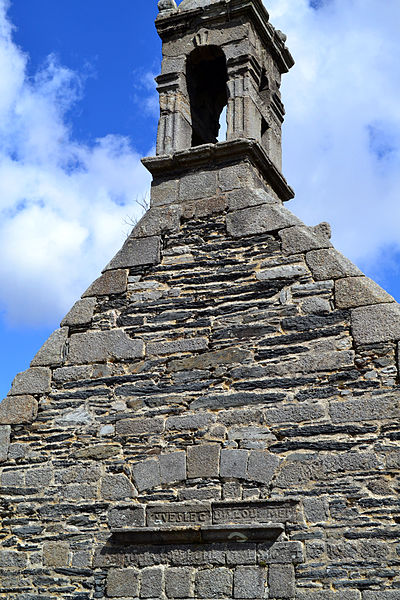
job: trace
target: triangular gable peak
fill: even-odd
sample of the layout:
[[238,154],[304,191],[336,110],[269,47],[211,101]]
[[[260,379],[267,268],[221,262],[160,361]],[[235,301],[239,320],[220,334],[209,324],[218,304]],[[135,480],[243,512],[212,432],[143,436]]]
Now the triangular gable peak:
[[[1,594],[20,600],[21,589],[34,599],[144,598],[297,598],[310,600],[392,600],[400,582],[396,571],[397,478],[400,461],[399,445],[398,344],[400,337],[400,305],[331,245],[329,225],[306,226],[282,204],[294,195],[280,171],[280,127],[284,112],[279,100],[279,76],[292,64],[281,33],[275,32],[259,0],[220,2],[185,1],[179,6],[161,0],[157,26],[164,43],[163,75],[158,79],[161,108],[157,156],[143,160],[153,177],[150,208],[124,244],[33,359],[30,369],[16,376],[8,396],[0,406],[0,442],[3,548],[0,552]],[[224,85],[209,97],[213,107],[198,101],[195,91],[203,88],[205,71],[223,76]],[[218,142],[214,139],[224,102],[227,106],[227,141]]]

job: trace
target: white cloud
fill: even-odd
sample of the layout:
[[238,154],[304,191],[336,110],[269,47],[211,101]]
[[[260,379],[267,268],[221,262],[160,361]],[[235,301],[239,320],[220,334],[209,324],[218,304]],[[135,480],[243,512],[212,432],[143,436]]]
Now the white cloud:
[[[272,24],[289,35],[287,43],[297,63],[290,73],[284,76],[282,90],[287,112],[283,146],[284,172],[296,192],[296,200],[288,206],[310,225],[326,219],[333,225],[334,241],[338,247],[364,267],[379,274],[376,267],[383,255],[388,263],[394,253],[400,251],[400,102],[400,77],[398,24],[400,20],[400,3],[396,0],[330,0],[310,3],[306,0],[265,0]],[[310,5],[319,6],[315,11]]]
[[58,64],[52,55],[32,80],[27,77],[27,56],[13,43],[11,26],[7,19],[5,0],[0,0],[0,255],[0,306],[9,322],[33,325],[47,325],[65,312],[120,246],[129,228],[123,223],[126,217],[135,217],[140,211],[135,198],[143,196],[149,188],[150,178],[140,163],[140,158],[125,138],[111,135],[98,140],[93,147],[75,142],[68,127],[67,112],[81,95],[82,82],[77,74]]

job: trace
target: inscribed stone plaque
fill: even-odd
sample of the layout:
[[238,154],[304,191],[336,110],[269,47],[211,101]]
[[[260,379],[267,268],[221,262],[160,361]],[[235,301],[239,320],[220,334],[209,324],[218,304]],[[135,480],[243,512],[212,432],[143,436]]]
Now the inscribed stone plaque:
[[281,522],[294,521],[298,520],[297,509],[297,503],[292,502],[257,501],[253,502],[235,502],[215,503],[212,507],[212,520],[214,524],[236,524],[245,523],[258,524],[272,522]]
[[147,522],[148,526],[167,527],[194,526],[211,524],[211,509],[209,504],[186,504],[173,503],[169,504],[160,504],[147,507]]

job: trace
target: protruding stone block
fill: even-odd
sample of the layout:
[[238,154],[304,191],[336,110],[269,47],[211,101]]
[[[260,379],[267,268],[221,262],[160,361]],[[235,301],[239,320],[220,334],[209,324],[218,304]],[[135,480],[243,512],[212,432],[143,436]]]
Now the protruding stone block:
[[127,288],[128,272],[126,269],[119,269],[113,270],[106,271],[97,279],[92,283],[83,295],[82,298],[119,294],[126,292]]
[[222,567],[218,568],[199,570],[196,577],[196,596],[199,598],[209,599],[232,598],[232,584],[233,584],[231,571],[226,568]]
[[179,230],[180,224],[181,207],[178,205],[171,205],[173,206],[154,207],[150,208],[144,215],[132,231],[132,235],[136,238],[144,238],[148,239],[152,236],[158,236],[165,233],[174,233]]
[[161,482],[160,471],[160,467],[158,459],[150,459],[133,465],[132,470],[133,477],[135,485],[140,492],[147,489],[151,489],[160,486]]
[[220,473],[220,477],[233,478],[246,478],[248,457],[248,451],[240,449],[225,449],[221,450]]
[[167,454],[163,454],[159,456],[160,469],[161,483],[167,483],[186,480],[186,453],[183,451],[178,451]]
[[165,574],[165,592],[167,597],[173,599],[180,599],[193,597],[192,584],[194,569],[187,567],[181,568],[167,568]]
[[338,279],[335,283],[335,300],[337,308],[353,308],[362,306],[386,303],[391,303],[395,302],[394,298],[384,290],[376,283],[366,277],[346,277],[348,278]]
[[312,251],[310,250],[331,248],[330,236],[328,231],[324,231],[321,227],[309,227],[301,225],[292,227],[282,230],[279,234],[282,241],[282,251],[287,255],[297,254]]
[[116,433],[122,435],[135,436],[162,433],[164,428],[164,420],[160,418],[142,418],[140,419],[125,419],[121,420],[116,423]]
[[293,565],[289,564],[274,564],[269,566],[269,575],[268,579],[269,589],[269,597],[276,599],[291,599],[295,597],[295,574]]
[[152,342],[147,343],[146,348],[146,354],[151,355],[163,355],[179,353],[199,351],[200,350],[204,350],[208,348],[208,339],[203,337],[191,338],[174,340],[170,341]]
[[115,598],[123,597],[124,598],[133,598],[138,596],[138,573],[136,569],[128,568],[123,569],[110,569],[107,578],[107,596]]
[[339,279],[344,277],[357,276],[361,276],[364,274],[351,261],[335,249],[332,248],[328,249],[314,250],[306,253],[306,261],[314,277],[317,281],[320,280]]
[[12,386],[9,395],[21,395],[42,394],[50,391],[51,373],[50,369],[46,367],[33,367],[18,374],[17,374],[12,383]]
[[392,340],[396,341],[400,340],[400,305],[396,303],[390,304],[379,304],[371,306],[356,308],[351,311],[351,320],[352,332],[354,340],[357,345],[378,343]]
[[0,428],[0,462],[6,461],[10,444],[10,440],[11,428],[9,425],[2,425]]
[[118,506],[110,509],[108,513],[108,523],[110,528],[115,528],[115,529],[144,526],[145,524],[145,510],[143,505],[136,505],[134,506]]
[[134,487],[129,480],[124,474],[116,474],[114,475],[107,475],[103,478],[101,488],[101,495],[104,500],[121,500],[133,497],[137,495]]
[[233,212],[227,215],[226,220],[227,232],[234,237],[241,237],[258,234],[271,232],[283,229],[302,222],[283,206],[271,205],[266,205],[249,208]]
[[62,327],[62,328],[55,330],[39,350],[31,362],[31,367],[40,366],[59,366],[63,363],[66,353],[66,344],[68,336],[68,327]]
[[69,565],[69,558],[70,550],[68,542],[56,541],[45,541],[43,545],[43,561],[46,566],[53,567],[65,567]]
[[266,592],[265,588],[266,584],[266,574],[265,570],[259,567],[239,567],[235,569],[234,576],[234,593],[233,597],[236,599],[261,600],[265,597]]
[[83,325],[90,324],[92,320],[96,303],[96,298],[84,298],[77,301],[61,322],[61,326],[78,326]]
[[138,266],[151,265],[160,263],[161,241],[159,236],[152,236],[139,239],[135,238],[131,235],[126,241],[121,249],[104,269],[104,271],[112,269],[120,269]]
[[187,472],[189,478],[218,477],[219,473],[219,469],[220,447],[216,444],[201,444],[203,445],[190,446],[187,450]]
[[9,396],[2,401],[0,405],[0,425],[5,425],[31,423],[36,418],[38,409],[38,404],[34,397],[29,395],[25,395],[21,396]]
[[293,279],[310,275],[308,268],[302,264],[290,264],[288,265],[284,265],[273,267],[259,271],[256,275],[257,280],[262,281],[269,281],[277,279]]
[[68,363],[73,364],[83,364],[95,362],[104,362],[110,359],[133,359],[143,356],[144,350],[144,344],[142,340],[136,339],[131,339],[124,330],[119,329],[104,331],[91,331],[84,333],[78,333],[71,336],[70,341],[70,347],[68,357]]
[[250,452],[247,469],[247,479],[267,484],[271,481],[279,464],[279,459],[274,455],[266,451],[253,450]]
[[153,598],[153,599],[162,597],[163,589],[163,569],[160,567],[152,567],[141,570],[141,575],[140,598],[145,599]]
[[332,401],[330,404],[330,415],[333,423],[345,423],[360,422],[390,420],[398,420],[400,417],[400,399],[396,394],[380,397],[372,396],[364,397],[357,399],[353,399],[338,401]]

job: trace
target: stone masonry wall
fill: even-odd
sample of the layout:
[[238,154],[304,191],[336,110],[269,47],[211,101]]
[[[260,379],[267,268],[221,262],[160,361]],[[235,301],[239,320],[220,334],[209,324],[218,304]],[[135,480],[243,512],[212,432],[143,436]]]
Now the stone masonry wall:
[[[0,406],[1,513],[0,598],[15,600],[86,600],[94,598],[297,598],[304,600],[396,600],[400,598],[399,407],[397,345],[400,334],[400,308],[391,297],[330,246],[328,226],[307,227],[263,191],[234,190],[235,184],[216,196],[161,209],[151,209],[98,280],[88,290],[32,361],[32,368],[16,377],[9,395]],[[167,521],[202,520],[218,523],[218,515],[244,501],[244,511],[258,510],[260,500],[269,501],[265,529],[271,520],[283,524],[272,541],[236,543],[234,538],[193,547],[184,541],[159,545]],[[151,543],[113,541],[111,531],[134,528],[138,537],[150,524],[161,529]],[[285,514],[288,501],[296,504],[296,512]],[[240,195],[240,211],[233,203]]]

